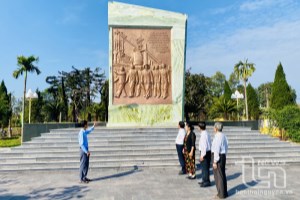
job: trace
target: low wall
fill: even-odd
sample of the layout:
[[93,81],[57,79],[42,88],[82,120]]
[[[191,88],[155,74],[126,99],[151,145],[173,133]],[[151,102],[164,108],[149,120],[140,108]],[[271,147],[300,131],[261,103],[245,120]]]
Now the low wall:
[[[253,130],[259,130],[259,126],[260,122],[258,121],[220,121],[224,126],[228,126],[243,127],[250,127],[252,131]],[[215,123],[215,121],[206,121],[206,124],[209,126],[213,126]],[[194,121],[190,122],[194,125],[197,125],[199,122]]]
[[[73,123],[69,122],[71,123],[46,123],[28,124],[24,124],[23,141],[23,142],[30,141],[32,137],[37,137],[41,136],[42,133],[46,133],[50,132],[51,129],[57,129],[72,128],[76,128],[81,127],[81,124],[79,123]],[[97,123],[97,126],[105,126],[105,123]],[[89,123],[89,126],[93,125],[93,123]]]

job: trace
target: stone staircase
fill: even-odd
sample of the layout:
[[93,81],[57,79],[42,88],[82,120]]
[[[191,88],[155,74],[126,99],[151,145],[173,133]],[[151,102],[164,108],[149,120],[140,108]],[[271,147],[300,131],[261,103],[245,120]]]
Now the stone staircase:
[[[117,169],[124,168],[132,169],[134,167],[179,167],[177,154],[175,146],[175,140],[178,130],[174,128],[112,128],[98,127],[89,136],[89,148],[91,152],[90,169],[95,170]],[[0,153],[0,171],[50,170],[78,170],[79,164],[79,148],[77,138],[79,129],[59,129],[51,130],[50,133],[45,133],[29,142],[25,142],[22,146],[9,149],[5,152]],[[227,158],[227,165],[234,165],[241,161],[243,157],[246,164],[252,164],[252,157],[255,163],[261,162],[274,163],[300,163],[300,145],[288,142],[279,141],[279,139],[260,134],[258,131],[253,131],[249,128],[231,127],[225,127],[224,132],[227,136],[229,141],[229,152]],[[200,136],[200,132],[196,131],[197,139],[197,148]],[[212,127],[208,127],[208,131],[213,135]],[[197,149],[196,157],[198,164],[199,153]]]

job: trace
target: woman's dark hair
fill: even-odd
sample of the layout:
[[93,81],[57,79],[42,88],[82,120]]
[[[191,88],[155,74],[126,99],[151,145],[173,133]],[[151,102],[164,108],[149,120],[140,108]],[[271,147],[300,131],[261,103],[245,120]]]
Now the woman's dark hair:
[[198,125],[201,130],[206,130],[206,123],[204,122],[199,122]]
[[185,123],[183,121],[179,121],[179,124],[180,128],[184,128],[185,127]]
[[83,121],[82,122],[82,127],[84,127],[89,123],[85,120]]
[[186,126],[188,126],[192,132],[194,130],[194,126],[189,122],[186,122]]

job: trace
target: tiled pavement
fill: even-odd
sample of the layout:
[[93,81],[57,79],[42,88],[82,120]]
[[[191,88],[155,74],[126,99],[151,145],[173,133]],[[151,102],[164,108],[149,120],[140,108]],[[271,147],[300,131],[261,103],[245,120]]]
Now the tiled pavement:
[[[157,168],[155,169],[144,168],[125,171],[110,170],[100,171],[89,171],[89,177],[95,180],[87,184],[80,184],[78,181],[78,175],[77,171],[62,171],[56,172],[52,171],[40,172],[26,172],[0,173],[0,199],[36,199],[40,200],[45,199],[100,199],[117,200],[122,199],[131,200],[173,199],[212,199],[216,193],[213,175],[211,175],[212,186],[208,188],[200,188],[196,180],[189,180],[184,176],[178,176],[178,168]],[[299,185],[300,185],[299,165],[282,166],[283,163],[262,163],[262,166],[255,166],[253,176],[251,166],[245,166],[244,171],[241,165],[229,166],[226,170],[228,181],[229,199],[300,199]],[[201,170],[197,170],[197,178],[201,177]],[[262,171],[260,177],[258,177],[258,171]]]

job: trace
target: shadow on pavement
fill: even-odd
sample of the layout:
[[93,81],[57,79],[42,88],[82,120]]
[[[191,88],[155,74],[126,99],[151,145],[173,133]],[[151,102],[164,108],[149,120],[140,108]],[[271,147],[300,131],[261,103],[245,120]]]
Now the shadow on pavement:
[[14,199],[22,200],[33,199],[43,199],[60,200],[79,199],[84,198],[84,195],[89,191],[86,186],[69,186],[71,187],[59,188],[51,188],[38,190],[34,190],[28,194],[22,195],[18,195],[10,194],[0,195],[0,199],[9,199],[7,200]]
[[245,183],[248,185],[246,185],[243,183],[236,186],[232,188],[228,191],[228,195],[231,196],[235,195],[235,194],[244,190],[249,189],[249,185],[251,187],[253,187],[259,183],[255,181],[252,181],[250,182]]
[[139,172],[143,171],[137,168],[139,167],[135,166],[134,166],[132,170],[116,174],[107,176],[101,177],[94,179],[93,178],[93,182],[98,181],[100,181],[113,178],[119,178],[125,176],[126,176]]

